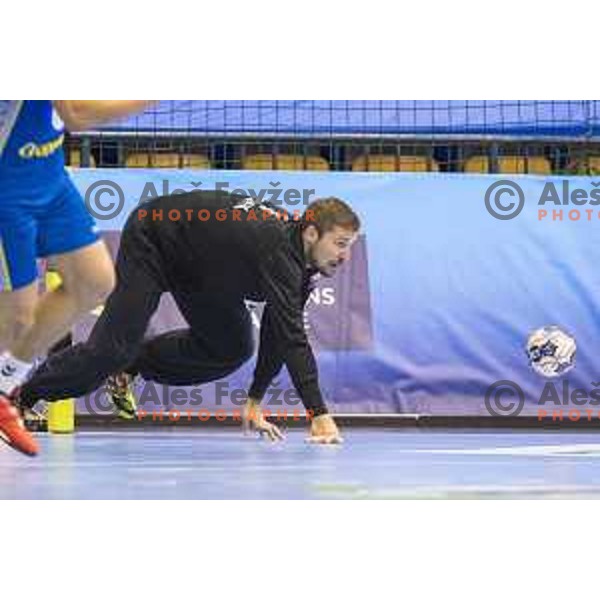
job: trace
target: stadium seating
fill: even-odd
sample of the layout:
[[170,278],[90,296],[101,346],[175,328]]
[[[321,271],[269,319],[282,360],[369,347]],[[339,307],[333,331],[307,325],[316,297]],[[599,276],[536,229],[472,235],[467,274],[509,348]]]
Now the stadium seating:
[[323,158],[319,156],[308,156],[293,154],[253,154],[242,157],[241,161],[242,169],[247,170],[299,170],[326,171],[330,170],[329,163]]
[[439,165],[435,160],[422,156],[418,156],[376,155],[367,155],[356,158],[352,163],[352,171],[364,171],[405,172],[416,172],[439,171]]
[[205,155],[197,154],[160,153],[138,152],[132,152],[127,155],[125,166],[131,168],[186,168],[207,169],[211,168],[210,160]]
[[[507,174],[537,174],[544,175],[551,174],[552,171],[550,163],[545,157],[537,156],[526,157],[514,155],[504,155],[497,158],[498,169],[498,173]],[[464,163],[464,172],[471,173],[489,173],[491,162],[489,156],[472,156]]]
[[570,173],[582,175],[590,175],[595,176],[600,174],[600,156],[589,156],[584,159],[578,158],[571,161],[568,166]]
[[[77,168],[81,168],[81,152],[78,148],[74,148],[69,151],[66,151],[67,159],[67,163],[70,167]],[[94,168],[96,167],[96,162],[94,156],[90,154],[90,162],[89,167]]]

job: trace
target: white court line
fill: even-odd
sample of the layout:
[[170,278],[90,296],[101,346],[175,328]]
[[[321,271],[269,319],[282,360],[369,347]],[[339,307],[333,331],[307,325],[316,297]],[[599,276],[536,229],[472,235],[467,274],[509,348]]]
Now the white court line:
[[455,455],[496,455],[519,456],[563,456],[600,457],[600,444],[565,444],[561,445],[538,445],[488,448],[468,449],[464,448],[460,449],[415,449],[415,453]]
[[554,497],[558,498],[587,496],[592,497],[600,497],[600,486],[589,485],[549,484],[532,484],[524,483],[499,485],[477,484],[457,485],[453,484],[443,485],[423,485],[389,488],[371,488],[360,485],[345,485],[326,484],[313,486],[314,490],[325,496],[342,496],[360,499],[440,499],[477,497],[481,498],[510,497],[537,497],[541,498]]

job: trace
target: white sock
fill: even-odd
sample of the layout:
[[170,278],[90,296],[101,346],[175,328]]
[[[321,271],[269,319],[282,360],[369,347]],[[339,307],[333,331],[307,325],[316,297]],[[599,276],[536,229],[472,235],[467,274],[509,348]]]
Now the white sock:
[[15,358],[9,352],[0,353],[0,391],[9,396],[15,389],[23,384],[32,368],[34,364],[25,362]]

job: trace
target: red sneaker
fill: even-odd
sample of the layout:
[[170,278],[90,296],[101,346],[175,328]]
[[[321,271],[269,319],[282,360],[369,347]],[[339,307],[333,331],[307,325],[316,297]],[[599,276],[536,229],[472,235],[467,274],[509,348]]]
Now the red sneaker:
[[33,436],[26,429],[20,415],[19,411],[6,395],[0,392],[0,439],[15,449],[29,456],[34,456],[38,454],[39,450],[39,445]]

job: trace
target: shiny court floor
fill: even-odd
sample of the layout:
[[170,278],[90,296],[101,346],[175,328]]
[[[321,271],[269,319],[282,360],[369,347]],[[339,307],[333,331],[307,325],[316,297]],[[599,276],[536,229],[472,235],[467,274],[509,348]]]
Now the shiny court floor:
[[306,444],[302,431],[290,431],[285,442],[277,445],[243,436],[235,430],[160,430],[81,431],[72,436],[40,435],[43,453],[33,460],[25,457],[0,444],[0,499],[346,499],[429,498],[545,498],[600,497],[600,432],[569,433],[415,430],[409,429],[387,430],[359,429],[345,431],[346,443],[339,447],[319,447]]

